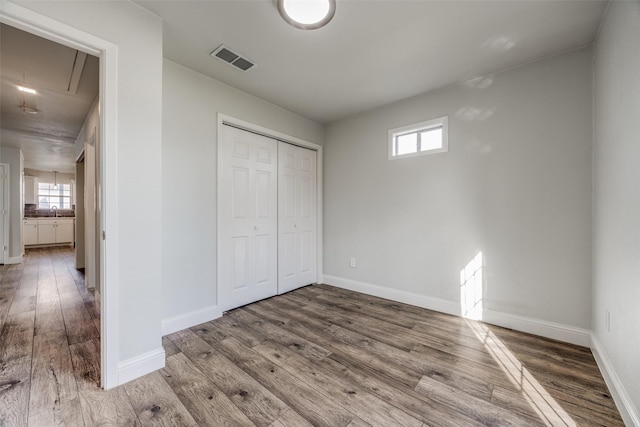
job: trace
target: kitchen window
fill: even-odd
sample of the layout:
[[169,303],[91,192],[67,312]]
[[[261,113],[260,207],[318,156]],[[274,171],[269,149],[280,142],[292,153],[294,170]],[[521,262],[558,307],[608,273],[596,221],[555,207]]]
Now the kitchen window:
[[71,209],[71,184],[42,183],[38,183],[38,192],[37,197],[39,209],[51,209],[55,207],[57,209]]
[[448,151],[448,118],[447,116],[402,127],[389,130],[389,160],[443,152]]

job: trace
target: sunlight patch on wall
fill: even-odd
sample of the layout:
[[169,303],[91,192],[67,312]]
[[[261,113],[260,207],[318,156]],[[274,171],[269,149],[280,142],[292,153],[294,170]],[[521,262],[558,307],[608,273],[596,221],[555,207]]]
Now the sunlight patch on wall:
[[483,310],[483,256],[481,251],[460,271],[460,293],[461,313],[462,317],[469,318],[475,320],[482,320]]

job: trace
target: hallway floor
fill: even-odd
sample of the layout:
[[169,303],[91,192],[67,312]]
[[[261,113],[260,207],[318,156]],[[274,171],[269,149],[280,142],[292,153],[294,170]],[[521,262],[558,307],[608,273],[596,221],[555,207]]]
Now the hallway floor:
[[91,411],[88,400],[84,396],[86,391],[99,391],[100,327],[99,313],[93,293],[86,290],[84,284],[84,275],[74,268],[75,251],[69,247],[27,249],[23,264],[0,266],[0,426],[43,425],[83,425],[83,411]]

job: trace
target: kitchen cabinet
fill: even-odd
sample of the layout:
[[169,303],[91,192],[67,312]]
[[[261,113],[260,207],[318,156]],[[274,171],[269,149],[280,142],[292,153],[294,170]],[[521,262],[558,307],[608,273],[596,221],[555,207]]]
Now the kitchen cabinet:
[[23,237],[25,245],[33,245],[38,244],[38,220],[23,220]]
[[74,219],[52,218],[50,219],[34,219],[24,220],[23,225],[23,236],[25,245],[40,245],[63,244],[70,244],[74,242]]
[[56,224],[51,220],[38,220],[38,244],[52,244],[56,243]]
[[24,204],[37,204],[37,192],[38,178],[33,176],[29,176],[25,175],[23,178],[23,192]]
[[56,225],[56,243],[72,243],[74,240],[74,220],[57,220]]

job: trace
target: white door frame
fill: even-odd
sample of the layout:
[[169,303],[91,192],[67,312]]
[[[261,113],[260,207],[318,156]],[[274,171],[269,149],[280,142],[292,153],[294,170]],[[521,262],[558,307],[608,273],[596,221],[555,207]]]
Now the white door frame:
[[118,225],[116,216],[117,188],[117,72],[118,48],[115,44],[5,0],[0,0],[0,22],[81,51],[100,57],[99,105],[100,109],[100,139],[103,143],[100,150],[100,176],[96,178],[101,182],[104,190],[101,195],[103,210],[99,222],[102,230],[109,230],[109,241],[101,240],[100,281],[103,285],[101,303],[101,386],[106,389],[119,385],[118,374],[119,347],[118,340],[118,313],[117,250]]
[[2,186],[2,197],[0,200],[0,228],[2,228],[2,238],[0,242],[0,263],[4,264],[8,263],[9,257],[9,223],[8,219],[9,205],[9,175],[10,165],[6,163],[0,163],[2,167],[2,174],[5,176],[0,176],[2,179],[0,183]]
[[217,298],[217,304],[219,308],[223,306],[220,300],[221,294],[219,285],[221,281],[220,272],[221,242],[219,230],[221,229],[219,196],[221,193],[222,160],[220,154],[220,143],[222,136],[222,126],[226,123],[235,127],[259,134],[274,139],[302,147],[311,149],[317,152],[317,183],[316,192],[317,202],[316,206],[317,214],[317,239],[316,243],[317,253],[316,258],[317,266],[317,283],[323,283],[323,219],[322,215],[323,207],[322,200],[323,146],[292,136],[267,128],[220,113],[217,113],[217,139],[218,143],[217,152],[217,189],[216,202],[217,206],[216,233],[217,246],[216,265],[217,276],[216,280]]

